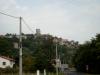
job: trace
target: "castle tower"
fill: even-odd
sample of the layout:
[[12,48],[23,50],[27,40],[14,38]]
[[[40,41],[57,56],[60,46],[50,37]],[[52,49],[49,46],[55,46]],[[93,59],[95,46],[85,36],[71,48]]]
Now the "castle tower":
[[36,29],[36,35],[39,36],[41,35],[41,33],[40,29]]

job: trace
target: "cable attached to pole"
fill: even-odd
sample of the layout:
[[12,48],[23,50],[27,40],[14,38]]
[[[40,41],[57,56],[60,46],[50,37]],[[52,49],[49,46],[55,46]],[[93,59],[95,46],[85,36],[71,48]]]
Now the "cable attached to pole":
[[23,18],[22,19],[22,20],[28,29],[33,33],[34,33],[34,32],[29,26]]
[[0,14],[4,14],[3,15],[7,16],[18,19],[19,17],[14,16],[1,12],[0,13]]

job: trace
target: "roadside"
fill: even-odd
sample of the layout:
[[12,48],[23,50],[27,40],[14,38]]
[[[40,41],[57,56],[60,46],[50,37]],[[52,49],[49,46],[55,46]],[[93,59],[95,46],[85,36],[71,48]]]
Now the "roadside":
[[66,70],[64,73],[64,75],[100,75],[100,74],[90,74],[77,72],[73,69],[69,70]]

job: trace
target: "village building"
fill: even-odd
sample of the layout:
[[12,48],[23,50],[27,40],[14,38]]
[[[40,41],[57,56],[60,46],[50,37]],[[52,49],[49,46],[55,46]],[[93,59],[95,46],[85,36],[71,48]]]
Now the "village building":
[[14,63],[15,65],[15,60],[11,58],[3,56],[0,56],[0,68],[7,68],[8,67],[13,68]]

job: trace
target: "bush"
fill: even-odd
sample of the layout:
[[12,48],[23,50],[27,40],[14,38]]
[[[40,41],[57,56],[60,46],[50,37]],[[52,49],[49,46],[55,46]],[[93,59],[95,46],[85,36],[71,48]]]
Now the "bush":
[[17,67],[15,68],[5,67],[7,68],[0,68],[0,73],[17,73],[18,72],[18,68]]

